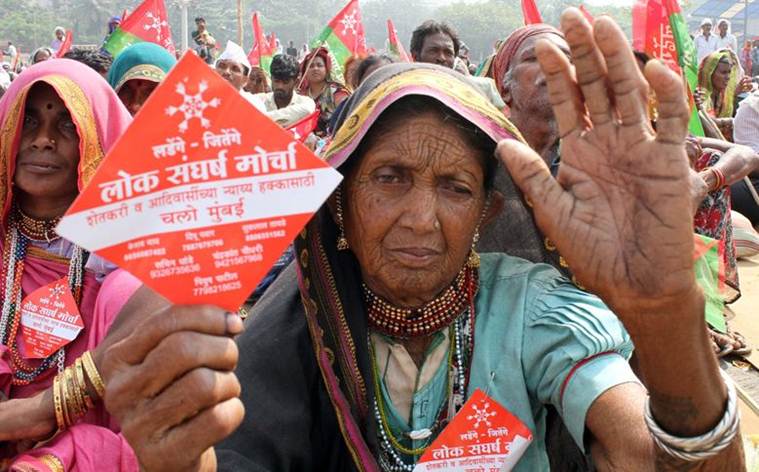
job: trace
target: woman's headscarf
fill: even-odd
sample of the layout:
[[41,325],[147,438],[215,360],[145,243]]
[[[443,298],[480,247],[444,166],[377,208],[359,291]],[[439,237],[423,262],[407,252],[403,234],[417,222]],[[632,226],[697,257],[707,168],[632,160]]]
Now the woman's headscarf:
[[552,26],[545,24],[531,24],[519,28],[512,32],[500,45],[489,67],[491,73],[490,77],[495,81],[499,94],[503,94],[503,80],[504,76],[509,69],[511,62],[519,48],[528,38],[542,34],[555,34],[563,39],[564,35],[557,29]]
[[[338,230],[325,204],[295,241],[300,294],[318,365],[341,429],[342,435],[358,470],[377,470],[373,452],[376,448],[376,426],[370,410],[374,395],[372,383],[366,381],[371,375],[367,344],[368,328],[362,299],[360,267],[351,251],[338,251],[336,245]],[[392,104],[411,96],[429,97],[475,126],[495,142],[505,139],[522,139],[515,127],[463,76],[449,69],[429,64],[414,63],[383,66],[366,78],[355,92],[346,102],[337,119],[337,129],[324,157],[334,167],[340,169],[350,160],[358,158],[356,150],[377,120]],[[535,234],[535,240],[542,249],[543,238],[531,220],[524,227]]]
[[54,58],[54,52],[48,47],[39,47],[33,51],[30,57],[32,64],[36,64],[38,62],[42,62],[40,61],[36,61],[37,54],[43,51],[47,52],[50,59]]
[[312,51],[306,55],[301,64],[301,69],[300,71],[302,79],[299,91],[303,93],[308,90],[309,84],[307,77],[307,70],[310,66],[312,62],[316,57],[320,57],[324,61],[326,73],[325,81],[330,82],[332,79],[332,61],[328,50],[323,46]]
[[124,50],[113,63],[108,74],[108,82],[117,93],[128,80],[139,79],[155,82],[161,82],[176,63],[176,58],[164,48],[154,43],[148,42],[141,42],[133,45]]
[[[707,55],[702,61],[699,68],[699,87],[706,91],[706,99],[704,105],[708,113],[718,118],[728,117],[729,118],[733,116],[735,96],[738,82],[739,70],[739,62],[735,53],[728,49],[724,49]],[[718,111],[713,109],[713,93],[712,76],[719,64],[724,59],[728,59],[732,65],[727,85],[725,89],[722,93],[721,107]]]
[[12,182],[15,169],[15,160],[19,145],[24,117],[24,105],[30,90],[36,83],[46,83],[53,87],[67,107],[76,126],[80,141],[79,147],[80,153],[78,186],[80,190],[90,181],[104,156],[126,129],[132,120],[130,115],[113,90],[101,76],[85,65],[69,59],[56,59],[38,63],[19,75],[0,102],[0,184],[5,186],[4,191],[0,191],[0,208],[6,216],[12,199]]

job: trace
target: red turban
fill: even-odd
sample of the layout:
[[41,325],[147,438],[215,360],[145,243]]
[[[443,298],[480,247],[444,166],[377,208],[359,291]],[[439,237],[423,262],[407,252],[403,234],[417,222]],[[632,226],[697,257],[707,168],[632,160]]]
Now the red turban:
[[503,80],[504,76],[509,69],[512,61],[516,53],[525,40],[531,37],[542,34],[554,34],[559,36],[564,40],[564,35],[557,29],[552,26],[545,24],[531,24],[517,29],[510,34],[503,42],[498,49],[494,58],[492,68],[492,77],[496,84],[499,94],[503,94]]

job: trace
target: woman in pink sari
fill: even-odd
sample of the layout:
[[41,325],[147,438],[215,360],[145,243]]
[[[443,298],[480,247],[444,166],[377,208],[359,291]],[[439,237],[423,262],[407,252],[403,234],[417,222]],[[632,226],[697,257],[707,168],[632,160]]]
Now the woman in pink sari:
[[[103,386],[92,359],[118,312],[140,285],[132,276],[55,234],[54,226],[92,176],[105,154],[130,123],[130,115],[104,79],[86,66],[68,59],[38,63],[17,78],[0,103],[0,238],[3,255],[0,277],[0,432],[0,470],[43,471],[137,470],[138,466],[131,450],[118,433],[118,425],[107,415],[102,402]],[[41,308],[55,302],[58,309],[79,318],[83,327],[79,332],[54,330],[55,337],[43,328],[56,326]]]

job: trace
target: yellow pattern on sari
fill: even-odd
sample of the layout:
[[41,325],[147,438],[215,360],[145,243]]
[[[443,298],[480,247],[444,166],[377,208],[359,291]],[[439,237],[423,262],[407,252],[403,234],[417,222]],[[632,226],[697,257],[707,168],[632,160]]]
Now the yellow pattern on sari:
[[454,100],[467,109],[477,112],[507,131],[517,139],[524,142],[521,134],[511,122],[481,94],[472,87],[448,74],[438,73],[430,73],[430,69],[419,69],[404,72],[386,81],[367,94],[339,129],[325,154],[324,159],[328,160],[355,139],[363,124],[372,114],[376,105],[383,97],[408,87],[437,90]]

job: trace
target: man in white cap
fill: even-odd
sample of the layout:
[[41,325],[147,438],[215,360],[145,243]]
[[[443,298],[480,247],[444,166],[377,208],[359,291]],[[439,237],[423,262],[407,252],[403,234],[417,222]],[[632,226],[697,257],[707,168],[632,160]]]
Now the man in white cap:
[[57,26],[54,31],[55,38],[51,44],[51,49],[55,54],[59,50],[65,38],[65,34],[66,32],[64,28],[60,26]]
[[228,82],[248,101],[261,111],[265,112],[266,110],[262,102],[256,97],[243,89],[247,82],[251,66],[247,57],[242,47],[232,41],[228,41],[225,50],[218,58],[215,65],[216,71]]
[[711,33],[712,27],[712,20],[706,17],[701,23],[701,34],[697,35],[694,40],[697,51],[697,58],[699,63],[708,55],[718,50],[718,44],[717,37]]
[[717,33],[716,37],[717,41],[717,50],[725,49],[729,49],[736,53],[738,52],[737,39],[730,31],[730,22],[725,19],[720,19],[717,24]]

